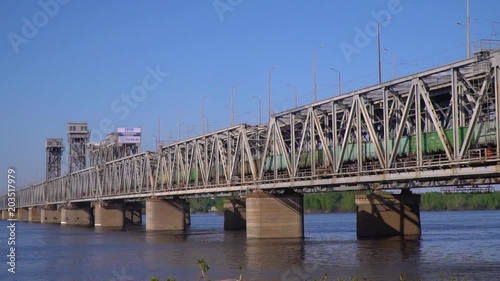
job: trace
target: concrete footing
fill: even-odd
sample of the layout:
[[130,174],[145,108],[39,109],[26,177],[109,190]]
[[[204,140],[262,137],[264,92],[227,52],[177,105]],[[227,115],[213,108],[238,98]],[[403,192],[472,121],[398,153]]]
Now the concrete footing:
[[125,224],[142,224],[142,206],[141,202],[129,202],[125,203],[124,208]]
[[90,207],[75,207],[77,206],[69,208],[66,207],[61,209],[61,224],[74,225],[87,225],[87,226],[92,224],[92,216],[91,212]]
[[39,207],[30,207],[28,210],[28,217],[29,217],[28,221],[31,222],[35,222],[40,223],[41,221],[41,208]]
[[239,230],[246,229],[246,204],[245,199],[235,198],[230,199],[224,199],[224,230]]
[[357,234],[358,238],[372,238],[394,236],[420,236],[421,232],[420,215],[419,207],[420,199],[420,195],[414,194],[371,194],[369,195],[355,195],[355,201],[357,208]]
[[17,221],[29,221],[29,212],[28,208],[18,208],[17,207],[16,212]]
[[45,207],[41,209],[41,223],[44,224],[61,224],[61,210],[58,210],[55,206],[51,207]]
[[185,230],[185,207],[186,203],[185,200],[179,199],[162,199],[153,198],[146,200],[146,230]]
[[303,195],[293,192],[281,194],[269,194],[259,190],[249,194],[247,194],[246,200],[246,225],[248,238],[304,238]]
[[124,227],[124,202],[97,202],[94,207],[94,226],[99,227]]

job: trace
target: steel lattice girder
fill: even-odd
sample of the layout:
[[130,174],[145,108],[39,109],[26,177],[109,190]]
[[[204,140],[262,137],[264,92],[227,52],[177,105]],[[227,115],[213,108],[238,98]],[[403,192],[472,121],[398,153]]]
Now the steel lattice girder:
[[500,110],[499,88],[500,80],[500,52],[494,52],[419,73],[304,106],[272,116],[268,126],[238,125],[162,147],[158,153],[147,152],[107,162],[102,166],[95,166],[18,191],[18,207],[44,203],[49,204],[107,199],[123,199],[156,196],[185,196],[210,193],[223,194],[256,188],[267,189],[292,188],[309,192],[371,188],[394,188],[497,183],[500,176],[500,149],[496,148],[500,140],[500,117],[496,115]]

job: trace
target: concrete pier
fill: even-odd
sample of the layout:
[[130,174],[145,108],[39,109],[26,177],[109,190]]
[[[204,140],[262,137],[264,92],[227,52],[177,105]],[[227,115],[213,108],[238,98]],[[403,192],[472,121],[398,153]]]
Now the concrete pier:
[[84,225],[88,226],[92,224],[93,218],[91,211],[90,206],[71,206],[69,207],[63,207],[61,210],[61,224],[74,225]]
[[234,198],[230,199],[224,199],[224,230],[239,230],[246,229],[246,202],[244,198]]
[[304,238],[303,195],[292,191],[288,191],[283,194],[269,194],[258,190],[255,192],[248,194],[246,198],[246,225],[248,238]]
[[28,208],[16,208],[16,213],[17,221],[29,221],[29,212]]
[[124,206],[125,224],[142,224],[142,203],[140,202],[125,202]]
[[28,210],[28,215],[29,219],[28,220],[29,222],[33,222],[40,223],[41,221],[41,208],[39,207],[30,207]]
[[124,214],[124,203],[120,201],[116,202],[108,202],[105,201],[101,202],[97,202],[94,207],[94,226],[99,227],[123,227],[125,219]]
[[369,195],[355,195],[355,201],[357,208],[357,234],[358,238],[372,238],[394,236],[420,236],[421,232],[420,215],[419,207],[420,199],[420,195],[414,194],[371,194]]
[[9,214],[8,210],[3,210],[1,216],[2,220],[7,220],[9,218]]
[[46,206],[41,209],[41,223],[44,224],[61,224],[61,210],[57,210],[57,206]]
[[152,198],[147,200],[146,201],[146,230],[185,230],[185,208],[186,202],[182,199],[164,199]]
[[190,226],[191,225],[190,208],[190,204],[189,202],[185,202],[184,207],[185,220],[185,224],[186,226]]

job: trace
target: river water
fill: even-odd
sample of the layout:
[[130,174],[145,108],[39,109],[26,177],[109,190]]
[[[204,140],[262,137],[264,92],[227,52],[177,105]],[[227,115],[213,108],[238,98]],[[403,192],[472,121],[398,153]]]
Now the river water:
[[152,275],[164,280],[168,277],[180,280],[199,280],[200,273],[196,260],[203,257],[211,267],[207,275],[211,280],[237,278],[242,266],[244,280],[287,280],[291,281],[319,279],[328,272],[328,280],[349,279],[352,275],[369,280],[399,280],[399,275],[404,274],[407,280],[450,280],[453,275],[468,280],[500,280],[500,211],[459,211],[455,212],[421,212],[422,239],[403,241],[399,239],[377,240],[357,240],[355,232],[356,223],[355,214],[305,214],[305,239],[280,239],[262,240],[246,239],[245,231],[223,232],[223,216],[218,214],[192,214],[192,224],[185,233],[173,232],[145,232],[145,226],[131,226],[124,230],[101,230],[88,227],[67,226],[16,222],[16,274],[7,272],[7,239],[9,234],[6,221],[0,221],[1,257],[0,280],[61,281],[128,281],[151,280]]

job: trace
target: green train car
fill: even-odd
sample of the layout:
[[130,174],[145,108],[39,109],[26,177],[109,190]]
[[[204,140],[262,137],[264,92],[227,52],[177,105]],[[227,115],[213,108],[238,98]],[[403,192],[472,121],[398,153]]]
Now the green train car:
[[[471,143],[478,147],[487,147],[492,144],[496,144],[495,133],[496,129],[494,121],[478,123],[474,128],[471,138]],[[422,148],[424,155],[429,154],[444,153],[444,149],[437,132],[426,132],[422,133]],[[415,135],[411,135],[402,137],[399,144],[397,154],[402,157],[406,157],[416,155],[417,147],[417,139]],[[276,164],[278,171],[286,170],[287,166],[283,155],[277,155],[276,160],[271,156],[266,157],[264,164],[264,172],[273,172]],[[358,158],[358,152],[357,143],[348,143],[343,156],[343,163],[354,163]],[[362,147],[363,159],[366,161],[372,161],[378,158],[373,142],[363,142]],[[300,156],[299,163],[299,169],[306,169],[311,166],[312,158],[311,151],[303,151]],[[316,162],[321,166],[325,158],[325,150],[314,150]],[[201,172],[196,169],[192,169],[190,173],[190,181],[201,180]],[[462,146],[468,127],[461,127],[458,132],[459,140],[459,145]],[[445,136],[453,148],[453,129],[445,129]],[[245,161],[245,175],[251,175],[250,163]],[[395,141],[390,139],[388,147],[391,152],[394,147]],[[219,165],[219,172],[220,177],[224,177],[223,165]],[[257,170],[260,170],[260,160],[255,160]],[[329,153],[333,156],[333,146],[328,146]],[[385,145],[383,140],[379,140],[380,145],[383,149]],[[337,155],[340,155],[341,146],[337,146]],[[235,174],[239,176],[240,170],[238,169]]]

